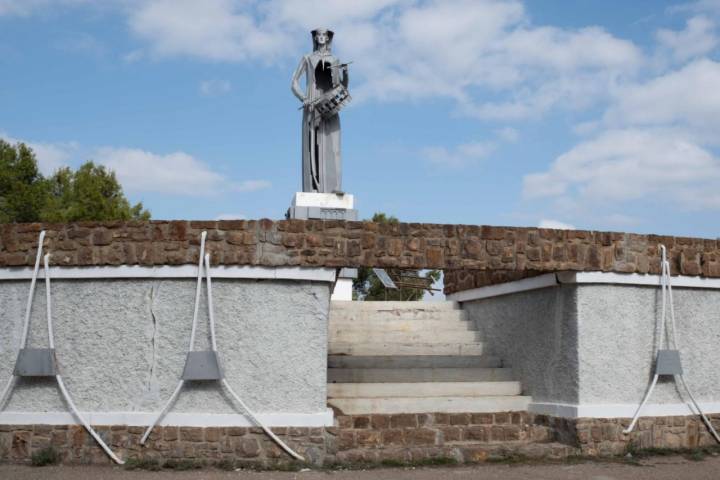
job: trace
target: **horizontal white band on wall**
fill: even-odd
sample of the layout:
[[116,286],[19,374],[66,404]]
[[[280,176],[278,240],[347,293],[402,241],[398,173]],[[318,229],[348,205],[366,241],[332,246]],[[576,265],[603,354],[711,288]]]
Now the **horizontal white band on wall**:
[[[555,286],[563,284],[604,284],[638,286],[647,286],[660,287],[660,276],[651,274],[603,272],[559,272],[557,273],[550,273],[524,279],[457,292],[447,295],[448,300],[460,302],[466,302]],[[671,280],[672,286],[678,288],[720,289],[720,278],[712,278],[688,276],[673,276]]]
[[[599,272],[557,272],[558,281],[563,284],[609,284],[632,285],[653,286],[660,287],[661,275],[630,273]],[[671,283],[673,287],[691,288],[720,289],[720,278],[712,278],[680,275],[671,277]]]
[[[533,413],[566,418],[632,418],[636,411],[638,404],[584,404],[540,403],[533,402],[529,404],[528,410]],[[640,417],[683,416],[699,414],[686,403],[673,403],[671,404],[648,404],[643,407]],[[720,413],[720,402],[700,402],[700,406],[706,414]]]
[[555,286],[559,285],[555,273],[546,274],[514,281],[472,289],[458,292],[447,295],[446,299],[451,301],[464,302],[505,295]]
[[[197,265],[168,265],[154,266],[123,265],[119,266],[97,266],[75,267],[57,266],[51,267],[51,278],[56,279],[108,279],[141,278],[161,279],[166,278],[196,278],[198,269]],[[219,265],[212,268],[212,278],[247,279],[302,280],[324,282],[335,282],[336,269],[330,268],[296,267],[271,267],[255,266]],[[33,269],[29,267],[0,268],[0,280],[28,280],[32,278]],[[39,273],[39,278],[45,278],[42,268]]]
[[[206,427],[250,427],[255,426],[246,416],[239,414],[218,414],[169,412],[158,425],[169,426]],[[278,427],[318,427],[333,426],[333,412],[330,408],[324,412],[316,413],[256,413],[257,418],[267,426]],[[73,425],[79,423],[70,412],[1,412],[0,417],[0,425],[31,425],[35,424],[52,425]],[[91,425],[113,425],[148,426],[157,414],[152,412],[81,412]]]

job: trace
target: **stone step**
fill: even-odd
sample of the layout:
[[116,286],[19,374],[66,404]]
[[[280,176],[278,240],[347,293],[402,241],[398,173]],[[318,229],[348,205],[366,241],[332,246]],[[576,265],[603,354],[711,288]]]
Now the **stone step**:
[[329,334],[335,334],[343,332],[368,332],[366,331],[419,333],[431,331],[432,332],[446,331],[447,332],[465,332],[469,331],[478,332],[474,329],[474,325],[468,322],[442,322],[431,320],[419,322],[413,321],[393,320],[395,321],[371,322],[363,322],[359,323],[349,322],[330,322],[328,329]]
[[459,303],[451,301],[432,301],[428,302],[422,301],[331,301],[331,310],[352,310],[356,311],[361,310],[381,311],[394,310],[414,310],[439,311],[456,310],[460,308]]
[[374,414],[425,413],[429,412],[450,413],[478,412],[483,413],[515,411],[526,411],[532,398],[528,396],[490,396],[468,397],[444,397],[425,397],[421,398],[409,397],[365,398],[336,398],[328,400],[328,404],[338,409],[345,415],[364,414]]
[[520,382],[512,381],[490,381],[488,382],[432,382],[410,383],[331,383],[327,385],[328,391],[328,398],[332,399],[339,398],[398,398],[413,397],[417,398],[438,397],[468,397],[491,396],[513,396],[522,394]]
[[376,323],[384,321],[400,320],[420,322],[434,320],[448,322],[459,322],[468,320],[467,312],[462,310],[447,311],[390,311],[384,312],[369,311],[347,312],[340,312],[330,311],[329,318],[330,322],[365,322]]
[[360,369],[410,369],[463,368],[473,367],[478,368],[497,368],[502,367],[502,361],[497,357],[489,355],[464,356],[446,355],[408,355],[400,356],[378,355],[355,356],[339,355],[328,355],[328,365],[329,369],[337,368]]
[[467,321],[468,317],[466,311],[462,310],[356,310],[335,310],[331,309],[329,313],[330,322],[370,322],[375,323],[385,321],[399,320],[412,321],[428,321],[433,320],[449,322],[460,321]]
[[363,343],[416,343],[420,344],[424,343],[428,344],[437,343],[471,343],[479,341],[479,332],[469,330],[451,331],[438,330],[415,331],[388,331],[368,329],[339,330],[331,329],[329,333],[329,342],[331,346],[336,343],[362,344]]
[[456,315],[452,318],[447,318],[443,315],[437,317],[418,320],[413,318],[406,318],[395,316],[383,316],[379,318],[372,316],[357,318],[331,315],[329,322],[330,327],[378,328],[402,330],[413,329],[423,329],[436,328],[445,329],[449,328],[468,329],[476,329],[475,324]]
[[400,356],[405,355],[440,355],[445,356],[452,355],[456,355],[460,356],[469,355],[477,356],[482,354],[484,349],[484,344],[481,342],[467,342],[461,343],[457,342],[443,343],[413,343],[379,342],[363,343],[331,342],[329,345],[329,355],[336,355],[366,356],[379,355]]
[[513,370],[508,368],[488,368],[467,367],[463,368],[328,368],[328,382],[333,383],[393,383],[397,382],[404,383],[427,382],[471,382],[494,381],[508,381],[513,379]]

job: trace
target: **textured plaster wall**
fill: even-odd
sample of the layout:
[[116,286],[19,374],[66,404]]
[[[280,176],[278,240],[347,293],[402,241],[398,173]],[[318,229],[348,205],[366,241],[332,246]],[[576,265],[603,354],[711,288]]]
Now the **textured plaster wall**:
[[[67,386],[80,410],[104,412],[157,411],[168,398],[182,373],[190,335],[195,286],[194,279],[162,280],[132,279],[128,280],[59,280],[52,283],[55,338],[58,361]],[[326,411],[327,318],[330,284],[305,281],[264,281],[218,279],[213,281],[213,296],[219,352],[226,378],[251,409],[261,412],[317,413]],[[29,282],[0,282],[0,381],[3,386],[12,371],[21,331]],[[66,411],[54,381],[21,379],[6,406],[6,411]],[[237,413],[239,408],[213,381],[203,385],[186,386],[174,407],[174,412]],[[30,346],[47,347],[44,283],[38,282],[32,316]],[[209,349],[206,297],[203,290],[195,349]]]
[[[563,285],[554,287],[463,303],[463,307],[480,330],[489,350],[514,369],[525,393],[533,396],[533,402],[580,404],[637,404],[641,401],[652,375],[655,322],[660,313],[661,300],[659,287],[616,285]],[[720,290],[676,288],[674,292],[678,343],[687,382],[700,402],[720,402]],[[685,401],[679,394],[672,379],[661,379],[649,403],[681,403]]]
[[[656,337],[655,323],[660,313],[661,304],[660,289],[653,287],[610,285],[584,285],[578,287],[578,304],[580,402],[588,404],[607,403],[637,403],[642,399],[652,374],[653,344]],[[700,289],[678,289],[673,289],[678,332],[677,338],[686,379],[698,401],[720,402],[720,291]],[[683,401],[678,394],[673,380],[660,380],[651,398],[650,403],[679,403]]]
[[522,382],[524,394],[532,395],[534,402],[576,403],[578,399],[577,329],[575,313],[576,292],[573,286],[554,287],[463,303],[463,307],[475,323],[489,351],[502,359],[504,365],[513,367],[517,378]]

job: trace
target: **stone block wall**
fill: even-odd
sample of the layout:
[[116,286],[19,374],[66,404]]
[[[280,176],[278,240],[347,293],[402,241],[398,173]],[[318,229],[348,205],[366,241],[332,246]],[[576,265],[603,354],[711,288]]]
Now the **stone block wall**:
[[[555,445],[545,448],[541,447],[554,439],[549,426],[535,424],[533,416],[522,411],[491,414],[446,414],[438,413],[418,414],[337,416],[335,427],[317,428],[297,427],[272,429],[281,439],[315,465],[378,463],[384,461],[408,463],[440,457],[457,461],[480,461],[500,454],[499,445],[509,452],[522,448],[535,454],[562,456],[571,453],[574,449]],[[145,446],[138,444],[144,427],[100,426],[96,430],[121,458],[138,458],[166,460],[188,460],[209,463],[230,460],[250,466],[271,467],[291,463],[291,458],[257,427],[156,427]],[[107,464],[111,461],[80,425],[19,425],[15,426],[0,426],[0,461],[28,462],[34,452],[51,446],[59,453],[64,463]]]
[[[567,419],[537,416],[538,421],[549,426],[555,433],[558,439],[568,441],[577,445],[583,455],[592,456],[605,456],[622,455],[629,451],[653,449],[692,449],[700,447],[717,447],[718,443],[712,436],[709,430],[698,416],[641,417],[633,431],[628,434],[622,433],[629,424],[631,419],[625,418],[596,419],[592,418]],[[716,431],[720,426],[720,414],[708,415]]]
[[[335,426],[322,428],[273,428],[273,432],[315,466],[418,463],[432,459],[468,463],[519,457],[545,459],[561,459],[573,456],[604,456],[623,455],[629,451],[653,448],[688,449],[717,445],[707,429],[696,417],[645,417],[640,420],[636,429],[630,435],[622,432],[631,419],[570,419],[530,414],[526,412],[505,412],[501,413],[418,414],[337,416]],[[231,461],[237,466],[272,468],[295,463],[257,427],[156,427],[145,446],[138,444],[144,427],[97,426],[98,433],[122,458],[153,459],[160,462],[187,461],[210,465]],[[26,464],[37,451],[50,447],[59,452],[62,463],[109,464],[110,460],[83,428],[77,425],[0,425],[0,460]],[[715,428],[720,428],[720,415],[712,415]]]
[[[284,220],[276,221],[265,219],[230,221],[83,222],[70,224],[5,224],[0,229],[0,267],[33,265],[38,231],[47,229],[47,249],[53,253],[52,263],[56,265],[79,266],[106,265],[175,265],[197,263],[200,231],[206,230],[213,264],[236,265],[348,267],[371,266],[417,269],[432,268],[466,271],[543,272],[568,270],[659,273],[659,243],[666,245],[669,250],[673,273],[720,278],[720,248],[717,240],[627,233],[508,227],[407,223],[387,224],[364,222]],[[479,277],[469,281],[467,276],[450,274],[445,291],[450,293],[477,283],[503,281],[503,277]]]

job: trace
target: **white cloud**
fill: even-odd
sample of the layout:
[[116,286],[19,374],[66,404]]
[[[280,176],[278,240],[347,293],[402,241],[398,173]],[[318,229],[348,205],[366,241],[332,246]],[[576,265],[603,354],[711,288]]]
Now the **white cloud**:
[[51,175],[56,170],[62,167],[69,165],[69,161],[79,148],[77,143],[73,142],[57,143],[49,143],[29,141],[15,138],[0,130],[0,139],[12,144],[23,143],[32,149],[38,162],[38,167],[43,175]]
[[720,40],[716,33],[716,24],[706,16],[695,16],[687,21],[686,29],[679,31],[664,29],[659,30],[656,35],[659,44],[669,50],[676,61],[684,61],[707,54],[716,48]]
[[210,196],[230,191],[243,192],[250,192],[269,187],[271,183],[261,180],[253,180],[237,183],[212,170],[209,166],[184,152],[178,152],[162,155],[138,149],[105,147],[97,150],[94,156],[98,163],[104,164],[116,172],[117,177],[125,189],[136,192],[152,192],[190,196]]
[[125,190],[133,192],[151,192],[190,196],[206,196],[230,192],[248,193],[270,188],[271,182],[259,179],[240,181],[234,181],[212,170],[210,166],[184,152],[177,152],[163,155],[139,149],[110,147],[92,148],[83,147],[76,142],[65,142],[53,143],[29,141],[15,138],[0,130],[0,139],[12,144],[24,143],[34,151],[41,173],[48,176],[61,167],[77,165],[88,158],[113,170]]
[[[133,4],[127,10],[130,30],[145,43],[144,52],[132,52],[131,58],[136,59],[147,53],[154,56],[188,56],[216,61],[294,62],[310,45],[308,30],[322,24],[334,27],[337,33],[335,50],[346,60],[352,60],[353,94],[358,102],[368,98],[391,101],[440,97],[454,98],[463,112],[483,119],[516,119],[536,116],[557,106],[583,108],[606,96],[617,77],[632,74],[643,61],[642,52],[631,42],[620,39],[595,26],[574,30],[545,26],[533,26],[521,1],[477,0],[368,0],[360,2],[341,0],[208,0],[202,3],[191,0],[152,0]],[[475,97],[478,87],[493,90],[500,99],[490,102]]]
[[472,142],[459,145],[450,149],[440,146],[436,146],[426,147],[421,150],[421,154],[432,164],[443,167],[458,168],[467,166],[473,164],[489,155],[496,149],[496,145],[492,142]]
[[[715,28],[711,22],[693,17],[683,32],[662,31],[657,38],[676,61],[693,60],[668,71],[663,70],[644,82],[626,81],[614,85],[604,114],[597,120],[589,119],[575,126],[574,132],[587,137],[555,160],[545,171],[525,175],[523,182],[523,196],[527,199],[551,199],[548,215],[561,215],[571,219],[591,217],[601,224],[625,229],[643,223],[636,214],[644,208],[659,209],[678,208],[691,211],[720,209],[720,161],[716,149],[720,144],[720,88],[720,63],[706,58],[691,59],[718,45],[714,35]],[[616,212],[623,208],[632,211],[633,215]]]
[[695,0],[697,1],[686,3],[673,5],[668,9],[670,13],[681,13],[685,12],[702,13],[720,13],[720,0]]
[[157,154],[138,149],[105,147],[97,150],[94,157],[98,163],[104,164],[116,172],[118,178],[125,189],[137,192],[155,192],[188,195],[212,195],[218,193],[227,187],[228,181],[221,175],[211,170],[206,164],[183,152],[177,152],[165,155]]
[[685,126],[697,136],[702,136],[712,142],[720,143],[717,133],[720,127],[720,63],[705,59],[692,62],[678,70],[672,71],[644,83],[626,87],[618,91],[614,102],[605,115],[605,122],[609,125],[640,125],[657,126],[666,125]]
[[55,170],[68,165],[77,147],[74,143],[60,144],[54,144],[30,142],[28,145],[35,152],[41,172],[45,175],[51,175]]
[[0,0],[0,16],[26,16],[40,12],[45,12],[49,7],[68,6],[75,6],[83,4],[90,3],[91,0]]
[[555,220],[549,219],[543,219],[539,222],[538,227],[543,228],[555,229],[572,230],[576,229],[576,227],[570,224]]
[[[460,112],[482,119],[514,120],[535,117],[555,108],[585,108],[608,96],[618,79],[632,76],[644,61],[642,53],[632,42],[615,37],[598,26],[570,29],[533,24],[521,0],[365,0],[357,3],[343,0],[158,0],[115,0],[102,4],[107,9],[113,8],[126,15],[130,33],[142,41],[142,46],[126,54],[124,60],[131,62],[146,58],[185,56],[214,61],[277,63],[293,62],[310,47],[309,29],[325,24],[336,29],[336,50],[343,59],[355,61],[351,70],[353,94],[357,102],[365,100],[400,101],[442,97],[455,99]],[[51,0],[0,0],[0,11],[36,12],[51,4]],[[61,6],[84,3],[88,0],[57,0]],[[480,89],[494,93],[494,98],[479,93]]]
[[563,197],[579,203],[594,204],[601,202],[615,203],[644,200],[654,202],[653,206],[678,204],[686,209],[720,208],[720,159],[673,130],[628,129],[605,132],[594,138],[581,143],[558,157],[547,171],[525,176],[523,193],[526,198]]
[[[398,100],[437,97],[456,98],[462,112],[483,119],[511,120],[537,116],[555,107],[583,108],[608,95],[614,81],[621,75],[632,75],[643,60],[641,52],[631,42],[617,39],[596,26],[576,31],[547,27],[533,27],[520,2],[471,2],[457,1],[430,2],[400,10],[385,23],[373,26],[375,42],[365,49],[351,53],[365,82],[355,92],[360,99],[370,97],[386,100]],[[497,100],[481,100],[473,94],[479,89],[493,94]],[[378,75],[377,64],[384,65],[383,75]]]
[[231,83],[226,80],[205,80],[200,83],[199,88],[201,94],[205,96],[219,96],[230,92],[231,88]]
[[360,2],[349,2],[345,0],[282,0],[267,2],[266,16],[276,18],[279,23],[295,23],[306,29],[313,28],[324,25],[326,26],[339,24],[348,21],[360,21],[373,18],[380,12],[390,7],[408,5],[415,2],[404,0],[364,0]]
[[129,17],[130,28],[136,35],[147,42],[152,53],[159,56],[186,55],[213,60],[227,60],[234,61],[275,57],[287,47],[287,34],[263,28],[255,22],[249,3],[229,0],[207,0],[200,2],[193,0],[153,0],[138,4],[136,8],[131,10]]

